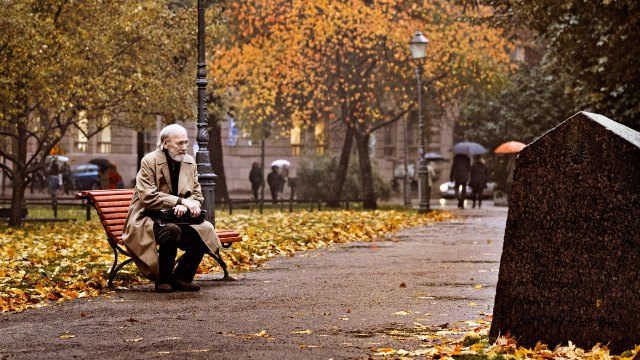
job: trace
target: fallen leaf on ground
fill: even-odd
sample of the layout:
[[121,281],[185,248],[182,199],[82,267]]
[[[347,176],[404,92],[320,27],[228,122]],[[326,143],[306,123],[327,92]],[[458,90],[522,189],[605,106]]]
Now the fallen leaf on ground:
[[405,316],[410,314],[410,312],[404,311],[396,311],[398,312],[394,312],[393,315],[401,316]]

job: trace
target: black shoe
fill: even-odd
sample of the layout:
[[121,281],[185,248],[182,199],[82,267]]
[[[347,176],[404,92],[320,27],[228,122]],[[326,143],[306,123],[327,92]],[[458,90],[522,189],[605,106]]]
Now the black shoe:
[[173,288],[172,288],[171,284],[167,283],[157,283],[155,286],[155,292],[162,293],[169,293],[173,292]]
[[175,291],[199,291],[200,287],[197,285],[181,280],[176,280],[172,281],[171,286]]

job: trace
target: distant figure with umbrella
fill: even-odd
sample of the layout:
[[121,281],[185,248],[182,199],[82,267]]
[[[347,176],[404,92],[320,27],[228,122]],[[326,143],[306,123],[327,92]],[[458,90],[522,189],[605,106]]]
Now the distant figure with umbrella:
[[450,181],[454,182],[456,196],[458,199],[458,207],[462,209],[464,206],[464,202],[466,195],[466,186],[470,179],[471,163],[470,156],[481,155],[487,152],[486,148],[480,144],[474,142],[464,141],[454,145],[451,150],[455,155],[452,166],[450,177]]
[[471,178],[470,185],[472,189],[472,208],[476,208],[476,199],[478,202],[478,208],[481,208],[482,198],[483,194],[483,190],[487,187],[487,183],[489,179],[489,175],[488,170],[481,155],[475,155],[473,164],[471,167]]
[[505,154],[509,156],[506,167],[506,171],[507,175],[505,185],[506,194],[509,199],[513,180],[513,174],[515,167],[515,160],[516,154],[526,147],[527,145],[521,142],[517,141],[508,141],[498,146],[494,151],[494,153],[499,154]]
[[284,179],[278,171],[279,167],[276,165],[272,165],[272,171],[268,174],[267,178],[267,182],[269,186],[272,197],[273,204],[277,203],[278,198],[278,194],[280,190],[284,185]]
[[100,186],[101,189],[110,189],[123,188],[123,182],[121,176],[117,170],[116,166],[105,159],[99,158],[88,161],[93,164],[98,165],[99,169],[98,174]]
[[455,195],[458,200],[458,208],[464,209],[464,202],[466,195],[466,186],[469,181],[470,176],[471,164],[470,158],[465,154],[456,154],[454,157],[450,175],[450,181],[454,182]]

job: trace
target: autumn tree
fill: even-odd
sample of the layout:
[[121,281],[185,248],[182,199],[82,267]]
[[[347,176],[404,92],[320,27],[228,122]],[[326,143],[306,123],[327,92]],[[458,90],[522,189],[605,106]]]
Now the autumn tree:
[[[537,72],[554,79],[563,90],[564,94],[570,101],[564,105],[571,114],[583,110],[600,113],[635,129],[640,129],[640,69],[636,66],[632,66],[640,55],[640,49],[637,45],[640,40],[640,1],[587,1],[565,0],[561,1],[549,0],[486,0],[481,1],[495,8],[495,12],[487,18],[493,25],[503,27],[518,36],[519,29],[532,29],[538,34],[537,42],[544,47],[545,55]],[[559,122],[565,119],[555,119]]]
[[473,87],[489,86],[508,70],[507,43],[498,32],[487,27],[460,20],[461,8],[448,2],[426,1],[421,4],[400,0],[358,1],[316,1],[311,5],[304,1],[265,1],[233,2],[229,8],[232,34],[236,35],[234,41],[218,49],[211,65],[217,79],[234,91],[234,104],[238,110],[238,117],[246,129],[262,129],[266,123],[272,128],[278,126],[285,131],[295,126],[311,126],[320,121],[333,122],[345,127],[345,136],[333,195],[339,200],[347,170],[353,141],[357,147],[365,208],[374,209],[376,204],[368,143],[373,132],[399,119],[415,105],[413,67],[409,57],[408,40],[416,30],[421,29],[431,40],[428,60],[424,66],[425,83],[432,100],[440,106],[447,106],[456,101],[457,94]]
[[[193,57],[192,52],[195,34],[194,16],[189,14],[188,10],[170,9],[162,2],[149,0],[137,1],[115,0],[89,0],[78,2],[55,0],[5,1],[0,9],[0,28],[4,29],[0,43],[0,129],[4,146],[0,150],[0,154],[9,161],[9,165],[0,165],[13,183],[11,226],[20,225],[25,191],[34,173],[42,169],[46,156],[66,132],[74,128],[89,136],[114,123],[143,128],[151,115],[161,114],[169,121],[193,117],[195,103],[191,93],[195,92],[192,78],[195,71],[184,71]],[[89,126],[81,126],[79,122],[86,122]]]

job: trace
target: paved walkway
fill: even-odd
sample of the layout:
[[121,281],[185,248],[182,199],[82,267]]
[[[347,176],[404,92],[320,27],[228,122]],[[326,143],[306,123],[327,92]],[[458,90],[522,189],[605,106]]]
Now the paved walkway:
[[414,336],[402,336],[416,331],[416,323],[426,326],[425,331],[434,331],[460,321],[477,319],[492,311],[507,210],[487,202],[484,208],[459,210],[448,205],[443,206],[461,216],[455,221],[405,230],[378,242],[345,244],[337,247],[273,259],[259,270],[235,275],[238,282],[215,281],[219,274],[198,278],[203,290],[197,293],[155,294],[149,285],[114,292],[110,297],[79,300],[16,314],[0,314],[0,359],[103,358],[164,358],[267,359],[368,359],[372,348],[386,347],[416,349],[422,343]]

